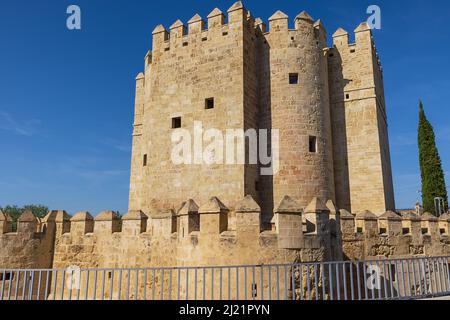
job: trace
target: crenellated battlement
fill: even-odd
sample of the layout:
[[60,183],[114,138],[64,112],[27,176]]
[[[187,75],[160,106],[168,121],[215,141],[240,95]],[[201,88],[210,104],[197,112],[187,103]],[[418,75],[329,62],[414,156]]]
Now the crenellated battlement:
[[282,36],[282,34],[287,34],[291,36],[292,45],[298,45],[302,43],[295,35],[299,33],[311,33],[315,35],[321,48],[326,48],[326,31],[320,19],[315,22],[307,12],[303,11],[294,18],[293,23],[294,28],[290,28],[289,17],[281,11],[275,12],[268,20],[267,24],[260,18],[254,18],[250,12],[244,6],[240,0],[227,10],[227,16],[218,8],[215,8],[204,20],[199,14],[195,14],[186,24],[178,18],[167,30],[163,25],[158,25],[152,32],[153,37],[152,52],[146,55],[146,65],[166,56],[171,57],[175,54],[179,54],[183,55],[181,50],[196,50],[200,47],[208,48],[210,43],[213,48],[218,42],[237,41],[243,41],[245,32],[252,36],[252,40],[256,43],[260,41],[266,41],[271,38],[270,35]]
[[179,20],[173,23],[168,30],[162,25],[158,25],[152,33],[153,37],[153,53],[157,59],[164,53],[173,54],[173,50],[182,49],[188,50],[191,47],[196,47],[204,43],[214,41],[232,41],[236,35],[242,34],[243,30],[249,30],[254,29],[254,19],[239,0],[227,10],[227,17],[220,9],[216,8],[207,16],[206,22],[199,14],[195,14],[186,24]]
[[[268,230],[263,230],[261,218],[261,208],[251,196],[246,196],[232,212],[216,197],[210,198],[207,202],[200,206],[191,198],[180,205],[178,210],[172,209],[158,209],[146,214],[141,211],[131,211],[121,218],[114,211],[105,211],[98,214],[95,218],[88,212],[78,212],[72,217],[65,211],[51,211],[41,222],[30,213],[24,214],[20,220],[18,233],[31,234],[38,232],[48,234],[53,230],[58,238],[62,237],[76,239],[84,237],[108,237],[135,236],[137,241],[142,233],[146,237],[166,239],[176,239],[180,242],[194,235],[206,243],[213,238],[223,235],[240,239],[257,238],[263,234],[267,235]],[[315,197],[307,208],[300,207],[297,202],[287,195],[274,212],[272,233],[277,240],[278,247],[288,249],[299,249],[304,246],[303,235],[320,236],[327,234],[327,226],[330,211],[323,201]],[[230,216],[234,216],[233,223]]]
[[[73,217],[64,211],[50,211],[44,219],[38,219],[30,212],[24,213],[19,220],[17,232],[12,233],[9,225],[12,220],[0,211],[0,267],[53,267],[60,268],[75,264],[84,267],[186,266],[202,264],[209,265],[222,264],[290,262],[297,261],[317,261],[378,258],[382,256],[387,258],[450,254],[449,214],[437,218],[427,213],[419,217],[412,213],[401,215],[390,211],[378,216],[369,211],[353,214],[345,210],[337,210],[333,202],[314,197],[306,207],[300,206],[296,200],[289,196],[285,196],[274,211],[271,230],[263,230],[261,216],[261,208],[252,196],[245,196],[232,211],[219,199],[214,196],[200,206],[192,198],[182,203],[177,209],[156,209],[151,212],[131,211],[121,218],[114,211],[104,211],[94,217],[89,212],[78,212]],[[24,254],[13,255],[12,251]]]
[[[296,253],[305,252],[305,259],[329,259],[329,232],[325,231],[328,219],[328,209],[318,204],[318,199],[313,200],[303,216],[303,209],[291,198],[286,196],[277,208],[274,219],[276,226],[271,230],[262,230],[261,209],[252,196],[245,196],[232,211],[216,196],[199,205],[192,199],[187,200],[175,209],[155,208],[149,212],[131,211],[121,219],[113,212],[105,211],[93,218],[90,214],[83,212],[63,221],[65,233],[57,237],[55,251],[55,263],[60,266],[80,256],[86,257],[85,248],[89,251],[96,264],[111,258],[111,265],[124,258],[123,253],[146,251],[147,258],[160,265],[195,265],[200,260],[207,264],[231,263],[226,258],[234,257],[232,261],[244,259],[244,263],[250,263],[256,259],[270,263],[271,259],[279,260],[294,259]],[[307,224],[311,226],[311,230],[302,231]],[[260,252],[255,258],[250,252]],[[144,259],[145,254],[132,259]],[[238,252],[242,253],[243,257],[235,257]]]
[[380,77],[382,77],[382,68],[380,58],[374,42],[372,31],[367,22],[362,22],[353,32],[354,42],[350,42],[349,32],[341,28],[337,29],[332,36],[333,42],[333,47],[329,49],[329,57],[332,58],[331,61],[336,60],[336,56],[339,56],[341,63],[348,59],[350,60],[361,55],[365,56],[366,60],[369,64],[368,67],[372,68],[371,63],[374,62],[373,68],[375,68],[374,73],[380,73]]
[[343,250],[351,259],[370,258],[381,256],[386,257],[407,257],[421,255],[444,255],[450,252],[449,215],[444,215],[440,219],[427,213],[420,217],[413,213],[407,213],[402,216],[394,212],[388,211],[379,217],[368,211],[353,215],[342,209],[340,215],[343,245]]
[[54,252],[53,248],[55,243],[54,233],[54,229],[50,231],[43,227],[43,221],[36,217],[29,211],[23,213],[17,222],[17,231],[12,233],[12,219],[6,214],[0,211],[0,267],[9,268],[21,268],[25,269],[32,268],[51,268]]

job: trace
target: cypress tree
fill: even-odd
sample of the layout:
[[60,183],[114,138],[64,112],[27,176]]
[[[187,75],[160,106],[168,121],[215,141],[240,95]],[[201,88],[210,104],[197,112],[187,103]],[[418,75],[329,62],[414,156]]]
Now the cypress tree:
[[435,140],[435,134],[432,126],[426,117],[423,107],[422,101],[420,101],[419,126],[418,132],[419,152],[420,164],[422,183],[422,188],[423,206],[425,210],[431,213],[435,213],[435,207],[434,200],[437,196],[443,198],[445,203],[446,209],[448,208],[448,198],[445,181],[444,173],[442,167],[441,161]]

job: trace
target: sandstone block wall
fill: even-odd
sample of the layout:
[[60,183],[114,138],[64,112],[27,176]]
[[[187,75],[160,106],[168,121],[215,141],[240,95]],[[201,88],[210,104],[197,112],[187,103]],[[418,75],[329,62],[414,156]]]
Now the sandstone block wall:
[[[191,164],[174,165],[171,158],[172,148],[171,136],[174,131],[172,119],[181,118],[181,128],[189,131],[194,138],[194,121],[201,122],[204,130],[214,128],[224,134],[227,129],[243,129],[247,127],[256,128],[255,81],[247,70],[253,70],[253,52],[244,47],[251,40],[247,16],[247,12],[242,5],[237,4],[228,10],[228,23],[225,25],[225,15],[219,10],[214,10],[208,17],[208,29],[204,29],[205,23],[198,15],[189,20],[187,28],[180,20],[173,24],[167,32],[161,25],[153,31],[153,49],[146,60],[145,73],[139,76],[137,81],[136,110],[133,150],[130,202],[130,210],[140,210],[150,213],[154,206],[170,208],[189,198],[194,198],[202,202],[206,201],[211,194],[217,194],[232,207],[247,193],[257,197],[254,178],[257,168],[242,165],[204,164],[203,159],[193,158],[193,152],[200,150],[199,156],[207,145],[203,143],[203,148],[195,149],[193,138],[189,144],[192,148]],[[205,109],[206,99],[214,98],[214,109]],[[144,165],[144,155],[147,159]]]
[[411,213],[400,215],[391,211],[379,216],[367,211],[354,215],[343,209],[338,212],[331,201],[325,202],[315,197],[305,209],[290,197],[285,196],[275,211],[271,231],[262,231],[261,208],[250,195],[239,202],[235,210],[235,220],[230,224],[230,209],[215,196],[199,207],[194,200],[187,201],[178,212],[166,210],[151,218],[139,211],[132,211],[121,219],[113,212],[103,212],[94,218],[86,212],[81,212],[72,217],[63,211],[51,211],[43,221],[38,221],[31,213],[24,215],[19,222],[18,233],[12,233],[7,230],[8,220],[0,235],[0,269],[32,269],[65,268],[74,265],[84,268],[131,268],[248,265],[344,260],[360,260],[376,258],[398,258],[420,256],[441,256],[450,254],[449,216],[445,215],[438,219],[428,214],[419,217]]
[[392,212],[388,212],[378,217],[372,213],[367,211],[356,215],[351,214],[345,210],[341,210],[340,216],[342,235],[342,251],[346,260],[366,260],[384,258],[404,258],[430,256],[448,256],[450,253],[450,234],[448,233],[449,221],[449,215],[444,215],[439,219],[429,214],[419,217],[412,213],[408,213],[402,216]]
[[388,135],[386,111],[381,65],[378,58],[370,29],[366,23],[362,23],[355,31],[355,43],[349,43],[349,34],[343,29],[337,30],[333,36],[333,46],[328,53],[330,93],[333,137],[334,167],[336,186],[336,200],[337,206],[355,212],[370,210],[377,214],[381,214],[388,210],[395,210]]
[[[380,216],[367,211],[354,215],[345,210],[338,211],[331,200],[327,202],[315,197],[305,209],[289,196],[285,196],[276,209],[272,221],[272,231],[262,231],[261,208],[250,195],[237,203],[232,220],[231,210],[215,196],[200,206],[193,200],[186,201],[178,211],[164,209],[150,218],[140,211],[131,211],[121,219],[113,212],[103,212],[94,218],[86,212],[81,212],[72,217],[63,211],[52,211],[41,222],[29,213],[20,218],[18,233],[10,233],[10,219],[2,214],[0,221],[0,270],[2,277],[6,277],[4,294],[19,298],[32,293],[34,298],[67,299],[74,294],[90,299],[142,299],[156,289],[156,299],[165,299],[179,295],[187,299],[219,297],[220,286],[209,286],[203,291],[193,291],[192,287],[202,288],[204,283],[230,283],[230,299],[245,299],[245,293],[237,290],[236,283],[251,291],[256,279],[263,279],[264,287],[259,289],[258,296],[279,293],[294,294],[283,283],[292,283],[291,272],[295,277],[295,283],[325,276],[321,271],[307,265],[296,271],[289,269],[292,264],[303,262],[374,260],[390,258],[437,257],[450,255],[449,214],[438,219],[428,214],[419,217],[411,213],[399,214],[390,211]],[[63,285],[68,279],[69,267],[82,267],[79,283],[83,290],[69,289]],[[281,272],[281,288],[269,281],[271,272]],[[40,283],[31,277],[30,269],[42,270],[32,275],[41,279]],[[267,266],[256,270],[235,266]],[[184,281],[178,286],[173,284],[181,276]],[[124,290],[131,281],[133,291]],[[296,296],[306,293],[304,286],[302,291],[295,292]],[[217,269],[218,266],[233,266],[227,269]],[[273,264],[286,265],[277,269]],[[312,295],[321,295],[313,290]]]
[[[219,196],[232,210],[242,197],[250,194],[261,204],[263,224],[269,226],[275,207],[287,193],[303,206],[308,205],[310,198],[319,197],[335,201],[339,207],[356,212],[368,209],[378,214],[395,208],[393,193],[382,71],[371,34],[366,24],[361,24],[355,31],[356,42],[350,45],[348,33],[341,29],[333,35],[333,47],[327,48],[327,33],[321,21],[315,21],[305,11],[295,17],[292,29],[288,16],[279,10],[270,18],[268,26],[259,18],[255,19],[241,2],[236,2],[225,14],[216,7],[204,21],[197,13],[186,25],[178,19],[167,31],[161,24],[153,32],[153,48],[145,57],[145,70],[137,76],[129,209],[142,211],[151,214],[161,208],[173,208],[185,199],[194,198],[203,203],[211,193]],[[172,120],[181,118],[181,128],[194,133],[194,122],[200,121],[205,129],[215,128],[223,135],[230,129],[268,129],[268,153],[279,152],[279,166],[273,175],[260,175],[261,164],[245,164],[230,164],[223,162],[207,164],[191,156],[192,164],[174,164],[171,159],[172,147]],[[275,136],[274,130],[279,130],[279,146],[271,144],[271,138]],[[205,109],[205,100],[214,98],[214,109]],[[191,151],[200,150],[194,141],[190,141]],[[237,147],[248,153],[249,143]],[[224,150],[225,157],[231,150]]]

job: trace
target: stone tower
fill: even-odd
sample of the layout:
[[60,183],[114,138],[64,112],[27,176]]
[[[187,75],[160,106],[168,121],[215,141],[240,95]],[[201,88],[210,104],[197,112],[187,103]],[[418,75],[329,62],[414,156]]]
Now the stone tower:
[[175,128],[187,129],[194,136],[195,122],[202,123],[202,130],[215,129],[223,133],[228,129],[258,128],[254,56],[250,36],[255,32],[243,3],[238,2],[228,10],[228,24],[224,14],[218,9],[213,10],[207,17],[208,29],[205,29],[205,22],[198,14],[188,21],[188,28],[179,20],[172,25],[169,32],[159,25],[153,32],[153,50],[146,57],[144,74],[140,74],[137,79],[136,107],[133,140],[133,149],[131,175],[130,207],[150,213],[153,209],[162,207],[171,208],[188,199],[194,199],[200,203],[206,202],[212,195],[220,196],[231,208],[247,194],[253,195],[257,199],[255,179],[258,167],[254,165],[236,164],[231,165],[217,164],[206,164],[193,155],[198,147],[192,140],[192,164],[174,165],[171,158],[172,146],[171,136]]
[[[294,28],[289,28],[289,17],[278,10],[269,20],[269,31],[261,19],[254,19],[239,0],[227,12],[227,18],[217,7],[207,16],[207,23],[197,14],[184,25],[179,19],[167,31],[161,24],[153,32],[153,49],[145,56],[145,71],[136,78],[136,97],[129,210],[141,210],[150,215],[158,209],[175,209],[187,199],[194,199],[198,203],[204,203],[212,196],[218,196],[232,212],[239,201],[249,194],[262,206],[262,223],[270,223],[274,211],[285,196],[289,195],[305,208],[314,197],[335,201],[340,209],[357,211],[368,210],[381,213],[394,208],[392,181],[382,78],[381,71],[369,29],[362,25],[356,30],[356,45],[348,45],[348,34],[341,29],[333,36],[334,46],[327,48],[326,32],[320,20],[315,22],[305,11],[294,18]],[[195,156],[201,142],[201,133],[208,129],[224,134],[228,129],[255,130],[267,129],[269,133],[269,153],[279,153],[278,169],[271,175],[261,175],[264,165],[246,163],[228,164],[224,158],[223,163],[206,164]],[[176,164],[171,160],[174,142],[173,132],[181,128],[191,133],[191,164]],[[251,147],[248,142],[238,146],[247,154]],[[195,139],[195,134],[200,135],[200,143]]]
[[330,93],[331,108],[333,123],[332,127],[333,131],[334,168],[335,173],[337,206],[355,212],[370,210],[375,213],[381,213],[387,210],[394,210],[395,208],[386,113],[382,69],[374,43],[371,31],[367,23],[362,23],[355,31],[355,43],[349,44],[349,35],[344,29],[338,29],[333,36],[333,46],[328,53]]
[[301,206],[306,207],[313,197],[334,200],[334,185],[330,113],[328,97],[328,83],[327,60],[324,50],[325,46],[325,32],[320,23],[315,24],[313,20],[307,13],[303,12],[296,17],[294,29],[289,28],[288,16],[278,10],[269,20],[270,31],[264,34],[270,57],[259,65],[267,73],[259,78],[268,83],[263,86],[259,108],[266,111],[261,123],[263,128],[267,123],[271,129],[279,129],[279,172],[272,177],[262,177],[266,182],[263,186],[265,194],[262,198],[264,211],[271,212],[281,201],[286,194],[296,199]]

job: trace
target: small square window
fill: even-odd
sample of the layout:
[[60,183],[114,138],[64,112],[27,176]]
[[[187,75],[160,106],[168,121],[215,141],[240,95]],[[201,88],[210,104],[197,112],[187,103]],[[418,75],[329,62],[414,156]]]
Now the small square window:
[[318,152],[317,151],[317,138],[314,136],[310,136],[309,139],[309,152],[314,153]]
[[402,234],[405,235],[411,234],[410,233],[410,229],[408,228],[403,228],[402,230]]
[[298,84],[299,82],[299,78],[298,73],[292,73],[290,74],[289,75],[289,84]]
[[422,228],[421,232],[422,230],[422,235],[424,235],[428,234],[428,228]]
[[334,55],[332,52],[330,55],[329,53],[329,56],[330,58],[335,56]]
[[207,37],[203,37],[202,40],[203,41],[207,41]]
[[176,118],[172,118],[172,129],[182,128],[181,127],[182,123],[181,122],[181,117],[174,117]]
[[228,34],[227,30],[226,32],[225,30],[222,34],[223,36],[227,36]]
[[147,166],[147,161],[148,157],[146,153],[143,157],[143,165],[144,167]]
[[351,49],[350,52],[351,53],[355,53],[357,51],[355,49]]
[[183,42],[183,47],[184,47],[188,46],[188,42]]
[[442,235],[446,234],[446,230],[444,229],[440,229],[440,234]]
[[385,228],[380,228],[379,232],[381,236],[382,235],[387,234],[387,229]]
[[205,99],[205,109],[214,109],[214,98],[207,98],[209,99]]
[[363,232],[363,229],[360,227],[357,228],[357,233],[360,234],[364,233]]
[[167,51],[165,52],[170,51],[170,48],[168,47],[163,50]]

